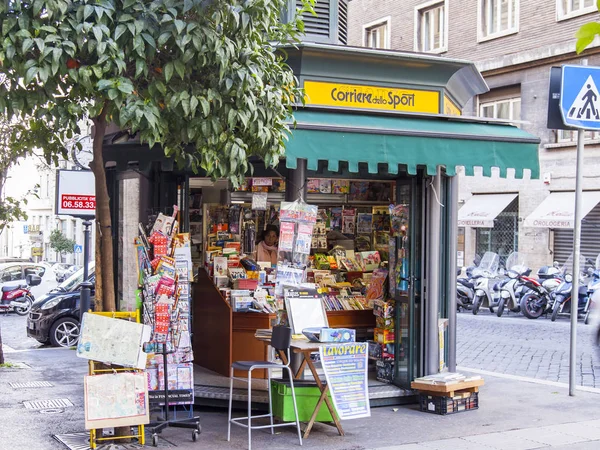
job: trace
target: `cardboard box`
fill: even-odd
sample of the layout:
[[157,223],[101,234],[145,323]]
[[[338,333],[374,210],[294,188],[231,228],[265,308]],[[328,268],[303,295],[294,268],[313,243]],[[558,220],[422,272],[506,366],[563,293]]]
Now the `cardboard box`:
[[387,330],[379,328],[375,328],[374,333],[375,337],[375,341],[381,344],[395,343],[395,334],[393,330]]
[[322,328],[320,334],[319,338],[320,342],[334,342],[338,343],[351,342],[355,342],[356,336],[356,332],[354,329],[342,328]]
[[394,318],[395,314],[395,302],[389,301],[388,302],[380,300],[375,300],[373,306],[373,312],[375,316],[387,319]]

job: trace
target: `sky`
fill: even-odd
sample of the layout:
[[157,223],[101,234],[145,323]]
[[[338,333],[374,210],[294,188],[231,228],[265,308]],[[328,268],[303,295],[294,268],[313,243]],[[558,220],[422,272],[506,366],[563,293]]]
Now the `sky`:
[[39,177],[37,173],[36,162],[36,157],[30,157],[28,158],[21,158],[18,163],[13,166],[9,171],[5,186],[5,195],[20,199],[39,182]]

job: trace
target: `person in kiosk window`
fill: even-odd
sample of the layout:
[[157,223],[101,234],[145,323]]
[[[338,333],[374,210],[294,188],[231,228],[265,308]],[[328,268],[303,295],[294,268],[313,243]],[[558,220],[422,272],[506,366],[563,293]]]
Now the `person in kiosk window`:
[[277,243],[279,235],[279,230],[277,226],[273,225],[267,225],[259,239],[256,248],[256,261],[265,262],[269,261],[272,265],[276,265],[277,263],[278,252]]

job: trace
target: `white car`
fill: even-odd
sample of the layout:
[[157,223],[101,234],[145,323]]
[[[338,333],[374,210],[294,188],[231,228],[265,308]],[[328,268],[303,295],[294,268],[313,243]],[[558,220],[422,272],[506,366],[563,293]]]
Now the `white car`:
[[50,267],[44,264],[25,262],[17,262],[13,263],[4,263],[0,264],[0,287],[5,286],[26,285],[26,276],[32,274],[39,276],[42,280],[39,286],[31,287],[30,291],[35,298],[39,297],[50,290],[55,287],[57,283]]

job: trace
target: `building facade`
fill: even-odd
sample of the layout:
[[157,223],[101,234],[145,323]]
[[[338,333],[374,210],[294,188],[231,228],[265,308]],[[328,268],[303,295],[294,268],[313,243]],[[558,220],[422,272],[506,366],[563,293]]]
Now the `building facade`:
[[[5,229],[0,237],[0,256],[26,258],[31,258],[35,261],[41,261],[62,262],[79,265],[83,265],[83,254],[82,250],[84,239],[82,220],[71,216],[59,216],[55,214],[57,168],[47,166],[34,159],[28,171],[30,177],[28,181],[31,185],[31,190],[27,197],[27,204],[24,208],[28,216],[27,221],[15,222]],[[59,254],[50,247],[50,233],[56,229],[60,230],[67,238],[74,240],[76,244],[81,247],[70,253]],[[59,169],[73,169],[74,165],[65,159],[59,162]],[[94,246],[94,227],[92,226],[92,233],[90,245]]]
[[[556,260],[563,262],[569,254],[572,241],[572,229],[531,226],[534,220],[525,220],[536,215],[536,210],[545,201],[552,202],[556,193],[572,191],[574,201],[575,176],[576,132],[547,129],[547,114],[550,68],[564,64],[600,66],[600,49],[596,41],[582,55],[576,55],[574,35],[582,24],[596,20],[597,13],[594,0],[545,0],[534,2],[519,0],[465,0],[417,1],[351,0],[348,11],[348,44],[438,54],[445,57],[472,60],[483,75],[490,89],[467,104],[462,115],[485,117],[513,122],[542,140],[539,150],[541,178],[537,180],[508,178],[503,180],[493,171],[487,176],[476,170],[473,176],[461,176],[459,202],[466,205],[474,198],[484,204],[495,205],[499,210],[493,221],[493,226],[467,225],[459,229],[458,265],[469,265],[477,252],[494,251],[505,257],[512,251],[517,250],[526,254],[528,264],[535,269]],[[583,176],[583,189],[593,197],[600,189],[600,134],[587,132],[585,144]],[[600,208],[592,197],[588,203],[593,203],[583,222],[582,254],[594,259],[600,251]]]

